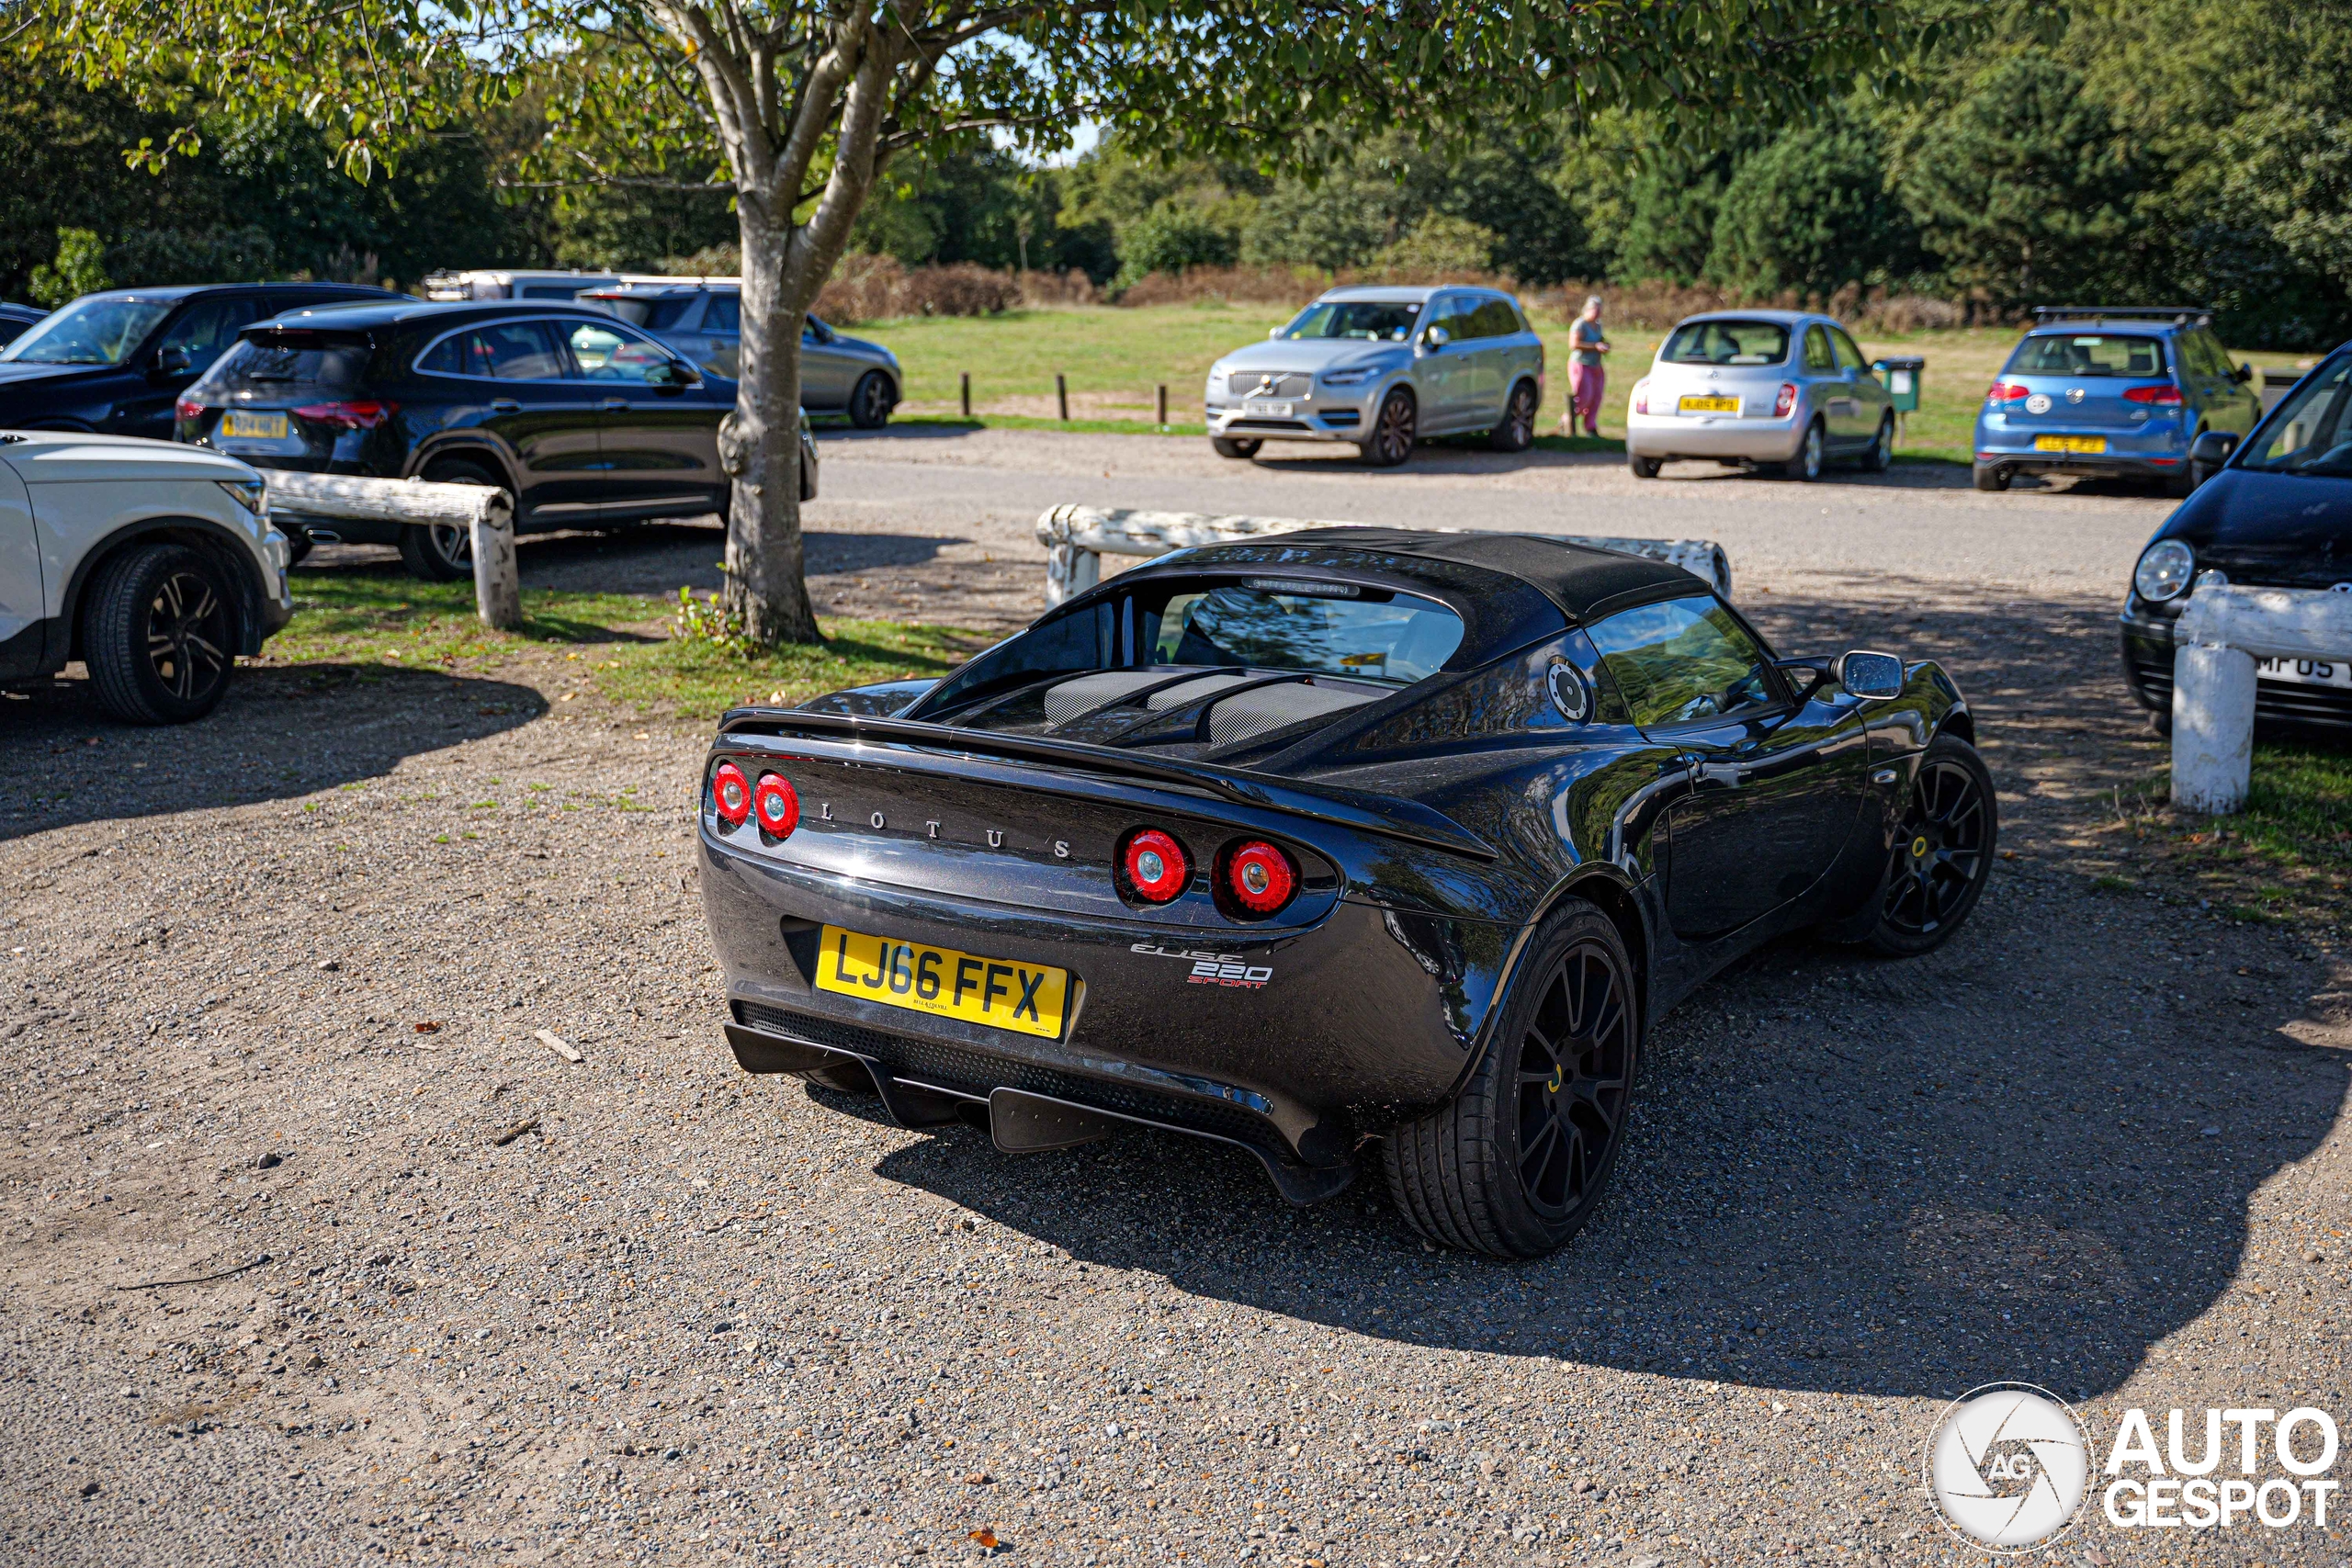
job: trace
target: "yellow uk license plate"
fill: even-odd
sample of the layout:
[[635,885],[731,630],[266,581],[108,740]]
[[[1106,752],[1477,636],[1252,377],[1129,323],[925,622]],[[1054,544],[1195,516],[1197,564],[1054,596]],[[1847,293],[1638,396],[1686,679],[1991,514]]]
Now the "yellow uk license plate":
[[1070,976],[1061,968],[999,960],[922,944],[897,942],[826,925],[816,982],[819,989],[887,1005],[1049,1038],[1059,1038],[1070,998]]
[[1679,408],[1682,413],[1738,413],[1741,402],[1736,396],[1684,396],[1679,400]]
[[2039,451],[2093,455],[2103,454],[2107,448],[2106,439],[2101,437],[2043,435],[2035,438],[2035,449]]
[[247,412],[232,411],[223,414],[219,434],[227,438],[284,439],[288,432],[288,416],[282,412]]

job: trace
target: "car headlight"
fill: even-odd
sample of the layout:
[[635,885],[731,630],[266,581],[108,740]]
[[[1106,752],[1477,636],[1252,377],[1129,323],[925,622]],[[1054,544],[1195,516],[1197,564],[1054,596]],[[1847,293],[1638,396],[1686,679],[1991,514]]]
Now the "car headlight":
[[216,480],[217,485],[248,513],[256,517],[266,517],[267,504],[266,486],[260,479],[246,480]]
[[1380,374],[1380,367],[1371,366],[1347,368],[1326,373],[1319,378],[1327,387],[1346,387],[1359,385]]
[[2153,544],[2142,554],[2133,575],[2133,586],[2141,598],[2153,602],[2167,602],[2189,591],[2195,570],[2195,555],[2190,546],[2178,539],[2163,539]]

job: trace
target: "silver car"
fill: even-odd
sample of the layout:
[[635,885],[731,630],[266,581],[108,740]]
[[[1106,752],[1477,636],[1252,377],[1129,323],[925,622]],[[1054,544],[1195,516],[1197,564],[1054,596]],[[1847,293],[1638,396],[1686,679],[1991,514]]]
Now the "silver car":
[[[579,302],[604,310],[651,333],[711,374],[729,380],[737,378],[741,346],[740,285],[692,282],[616,286],[583,291]],[[811,315],[804,326],[801,353],[802,408],[816,414],[845,414],[857,428],[881,428],[902,398],[903,379],[899,361],[886,346],[842,334]]]
[[1358,286],[1330,289],[1262,343],[1223,356],[1210,370],[1204,397],[1207,427],[1216,453],[1231,459],[1253,458],[1266,439],[1356,444],[1365,463],[1384,467],[1404,463],[1420,437],[1486,431],[1495,450],[1516,452],[1532,445],[1544,386],[1544,348],[1514,299],[1494,290],[1459,286],[1397,288]]
[[1704,313],[1685,319],[1666,337],[1647,375],[1634,384],[1629,398],[1626,449],[1633,474],[1654,479],[1666,461],[1690,457],[1771,469],[1792,479],[1811,479],[1833,458],[1855,457],[1867,471],[1883,471],[1891,462],[1895,423],[1891,396],[1841,324],[1825,316],[1781,310]]

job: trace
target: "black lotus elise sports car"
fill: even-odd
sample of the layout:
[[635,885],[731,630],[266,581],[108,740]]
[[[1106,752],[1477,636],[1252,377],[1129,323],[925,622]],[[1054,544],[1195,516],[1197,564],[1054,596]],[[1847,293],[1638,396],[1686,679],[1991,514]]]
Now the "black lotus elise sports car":
[[873,1096],[904,1126],[975,1121],[1007,1152],[1072,1145],[1136,1122],[1241,1145],[1295,1203],[1335,1194],[1376,1157],[1400,1212],[1430,1240],[1502,1257],[1539,1256],[1566,1241],[1597,1203],[1623,1143],[1647,1024],[1736,956],[1793,927],[1905,955],[1944,942],[1975,906],[1996,848],[1996,802],[1966,703],[1939,666],[1870,652],[1783,660],[1703,581],[1663,563],[1537,536],[1346,527],[1184,551],[1113,576],[937,682],[897,682],[727,715],[707,757],[699,807],[702,888],[732,1013],[725,1031],[741,1066]]

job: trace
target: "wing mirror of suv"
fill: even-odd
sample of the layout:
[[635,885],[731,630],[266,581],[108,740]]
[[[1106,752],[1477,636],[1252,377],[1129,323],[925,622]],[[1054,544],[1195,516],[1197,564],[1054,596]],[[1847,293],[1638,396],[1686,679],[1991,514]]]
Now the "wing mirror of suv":
[[1447,330],[1440,326],[1433,326],[1425,331],[1425,340],[1432,348],[1442,348],[1447,345],[1451,339]]
[[1270,341],[1279,341],[1284,337],[1286,328],[1278,326],[1270,330],[1267,335]]
[[2239,443],[2240,436],[2233,432],[2208,430],[2199,434],[2191,448],[2191,462],[2207,468],[2218,468],[2227,461]]
[[1857,649],[1840,655],[1832,667],[1832,676],[1848,694],[1868,700],[1885,700],[1900,696],[1905,685],[1904,663],[1899,657],[1887,653]]
[[192,358],[187,349],[178,346],[166,346],[158,351],[155,361],[155,370],[157,374],[167,376],[185,374],[192,367]]

